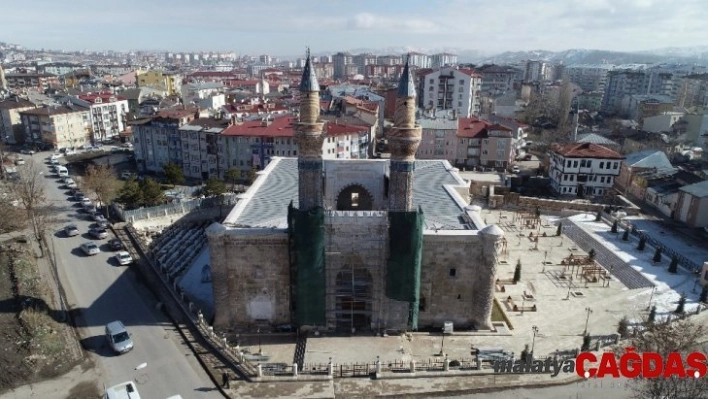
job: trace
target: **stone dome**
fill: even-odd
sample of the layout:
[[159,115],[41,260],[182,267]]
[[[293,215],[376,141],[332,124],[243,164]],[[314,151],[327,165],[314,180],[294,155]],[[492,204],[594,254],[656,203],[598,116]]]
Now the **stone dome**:
[[504,236],[504,232],[501,228],[496,225],[489,225],[479,231],[482,234],[492,236]]

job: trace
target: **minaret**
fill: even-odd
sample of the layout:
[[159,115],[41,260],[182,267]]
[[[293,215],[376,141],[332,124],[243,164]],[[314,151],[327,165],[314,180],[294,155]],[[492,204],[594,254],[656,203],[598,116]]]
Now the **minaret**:
[[409,55],[399,81],[394,118],[394,125],[387,134],[389,147],[391,154],[388,211],[413,211],[413,174],[415,162],[415,154],[421,141],[422,129],[415,122],[416,102],[416,91],[409,65]]
[[311,65],[310,51],[308,47],[307,56],[299,88],[300,92],[300,110],[299,121],[296,125],[295,134],[295,140],[298,146],[298,174],[299,182],[298,186],[299,200],[298,208],[303,211],[311,210],[317,207],[323,207],[323,169],[322,150],[324,137],[323,132],[323,123],[319,121],[320,108],[319,85],[314,71]]

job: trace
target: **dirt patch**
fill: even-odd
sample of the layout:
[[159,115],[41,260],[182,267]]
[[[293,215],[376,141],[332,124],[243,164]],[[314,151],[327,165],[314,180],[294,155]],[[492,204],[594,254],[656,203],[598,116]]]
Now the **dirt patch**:
[[97,385],[93,382],[85,381],[86,382],[81,382],[70,389],[67,399],[76,398],[99,398],[101,395],[101,391]]
[[48,285],[40,278],[36,262],[28,244],[7,242],[0,245],[0,371],[0,393],[19,386],[58,376],[69,370],[77,363],[65,349],[67,336],[64,332],[65,327],[57,316]]

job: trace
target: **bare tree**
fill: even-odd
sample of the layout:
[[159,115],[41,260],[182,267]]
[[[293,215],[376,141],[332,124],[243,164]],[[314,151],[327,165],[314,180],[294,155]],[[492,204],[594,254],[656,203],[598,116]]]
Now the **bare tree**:
[[120,183],[115,176],[110,166],[106,165],[90,165],[86,168],[86,172],[81,182],[81,187],[85,190],[89,191],[95,194],[96,200],[105,207],[106,217],[108,217],[108,203],[113,200],[116,196],[120,187]]
[[18,170],[18,177],[12,187],[15,196],[26,212],[26,217],[32,227],[35,238],[39,244],[41,257],[44,255],[43,236],[45,231],[48,214],[45,210],[46,206],[45,185],[45,180],[40,166],[30,158],[24,166]]
[[573,94],[570,82],[568,76],[565,76],[562,81],[559,91],[556,113],[555,118],[557,122],[558,129],[564,131],[568,130],[569,114],[570,113]]
[[[629,346],[634,347],[637,353],[652,352],[660,353],[665,362],[669,353],[678,352],[682,354],[685,362],[686,354],[697,350],[705,352],[706,348],[700,342],[705,342],[708,331],[703,325],[694,323],[687,319],[680,319],[674,322],[654,323],[645,323],[646,329],[630,340]],[[686,378],[679,378],[674,376],[669,378],[659,378],[649,379],[639,378],[632,380],[634,385],[633,389],[635,397],[648,399],[671,398],[686,398],[701,399],[708,398],[708,381],[704,378],[694,378],[690,376]]]

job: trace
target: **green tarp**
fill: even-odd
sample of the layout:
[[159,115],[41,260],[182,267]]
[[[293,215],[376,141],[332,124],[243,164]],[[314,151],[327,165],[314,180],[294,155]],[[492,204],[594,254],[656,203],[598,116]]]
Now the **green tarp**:
[[325,325],[325,295],[326,291],[325,266],[324,208],[319,207],[309,211],[301,211],[295,208],[290,204],[288,212],[289,233],[293,239],[293,256],[291,260],[296,264],[295,318],[298,325],[314,325],[321,326]]
[[418,312],[420,293],[420,284],[424,215],[421,209],[417,212],[388,212],[389,219],[390,255],[387,266],[386,293],[387,297],[396,300],[410,303],[410,310],[408,327],[412,330],[416,330],[418,322]]

